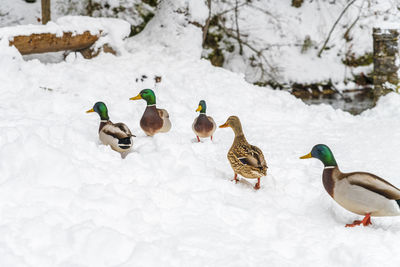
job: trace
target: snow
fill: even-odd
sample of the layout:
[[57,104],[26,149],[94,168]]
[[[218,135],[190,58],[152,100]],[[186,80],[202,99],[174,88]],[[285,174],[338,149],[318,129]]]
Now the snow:
[[[134,44],[139,43],[146,43],[148,47],[153,47],[152,50],[156,49],[161,50],[165,53],[180,54],[186,56],[193,56],[197,58],[201,57],[202,48],[201,44],[202,40],[202,29],[194,25],[193,22],[203,24],[208,15],[205,4],[199,1],[194,2],[189,0],[181,0],[177,1],[171,0],[166,0],[159,3],[158,9],[154,18],[149,21],[148,25],[136,38],[131,40],[130,43],[131,50],[141,49],[141,47]],[[191,15],[191,10],[196,10],[196,16]]]
[[[381,98],[376,108],[354,116],[326,105],[308,106],[288,93],[251,85],[245,81],[243,75],[211,66],[209,62],[198,58],[201,45],[198,28],[187,24],[175,25],[181,17],[160,17],[146,29],[149,36],[142,34],[125,42],[126,51],[119,56],[103,54],[89,61],[71,53],[66,61],[56,64],[44,63],[36,59],[25,62],[14,47],[0,48],[0,114],[0,257],[0,266],[82,267],[87,266],[370,266],[392,266],[399,262],[400,221],[398,217],[373,218],[372,227],[344,228],[345,224],[360,218],[339,207],[324,190],[321,182],[322,164],[316,160],[300,160],[317,142],[330,145],[342,171],[370,171],[399,186],[400,182],[398,162],[400,115],[400,96],[393,93]],[[247,140],[262,149],[269,167],[267,177],[262,179],[260,191],[253,190],[254,180],[242,180],[237,185],[230,181],[234,175],[225,156],[233,140],[232,129],[217,129],[212,143],[208,138],[197,144],[191,125],[197,115],[195,110],[201,98],[207,101],[207,113],[220,125],[232,114],[240,117]],[[98,139],[99,118],[85,113],[97,101],[104,101],[108,105],[111,121],[126,123],[136,136],[132,153],[123,159],[108,147],[101,145]],[[157,106],[168,110],[172,123],[171,132],[147,138],[140,128],[139,121],[145,107],[144,101],[128,101],[143,88],[153,88],[157,96]],[[154,36],[161,20],[170,23],[171,32],[178,31],[181,35]],[[154,84],[154,75],[162,75],[162,83]]]
[[[251,44],[255,49],[262,51],[268,63],[264,63],[267,74],[264,78],[273,79],[282,83],[315,83],[330,80],[340,87],[340,83],[348,79],[352,79],[352,73],[359,73],[363,71],[357,68],[345,66],[342,61],[349,55],[360,56],[373,51],[372,28],[377,26],[390,27],[397,25],[400,18],[397,0],[373,0],[369,1],[359,0],[354,2],[343,15],[334,29],[327,45],[328,49],[323,51],[321,57],[317,56],[334,24],[344,9],[351,2],[347,0],[336,0],[304,1],[300,8],[291,7],[291,1],[258,0],[248,2],[239,0],[239,4],[245,4],[239,10],[238,19],[243,40]],[[225,15],[226,20],[225,25],[228,29],[236,29],[234,12],[235,0],[226,1],[213,1],[213,14],[218,14],[227,10],[232,10]],[[246,74],[246,79],[250,82],[255,82],[261,80],[261,73],[257,67],[251,67],[255,63],[248,59],[255,52],[244,45],[244,51],[243,64],[248,68],[238,70]],[[237,55],[239,51],[236,40],[231,40],[236,47],[234,54],[224,53],[227,58],[223,67],[233,71],[237,71]],[[307,51],[302,51],[305,38],[310,37],[311,44]],[[347,41],[343,36],[354,22],[356,22],[349,32],[349,37]],[[369,65],[368,72],[372,72],[372,65]]]
[[[327,46],[330,50],[324,50],[320,59],[317,55],[333,25],[350,1],[346,0],[335,0],[304,1],[300,8],[291,7],[291,1],[258,0],[248,1],[237,1],[241,6],[239,10],[239,19],[240,31],[244,40],[257,50],[262,50],[266,60],[259,59],[254,51],[244,45],[244,55],[240,55],[237,41],[231,38],[221,42],[225,58],[224,67],[232,71],[245,74],[246,80],[251,83],[259,81],[264,82],[268,79],[284,84],[301,83],[323,83],[331,80],[337,88],[345,88],[357,73],[372,73],[372,65],[356,68],[343,65],[343,60],[349,56],[357,57],[373,52],[372,28],[378,26],[397,28],[400,17],[398,0],[357,0],[346,11],[333,31]],[[93,0],[93,16],[109,16],[124,19],[133,25],[138,26],[143,22],[143,15],[155,12],[156,16],[150,22],[151,26],[141,36],[150,44],[153,40],[164,41],[164,45],[169,51],[175,46],[177,52],[183,49],[193,49],[185,44],[190,41],[201,39],[201,34],[188,35],[187,28],[197,27],[187,22],[195,22],[203,26],[208,15],[206,1],[168,0],[160,1],[157,10],[139,0]],[[40,0],[33,4],[27,4],[22,0],[3,0],[4,4],[0,6],[0,26],[6,26],[22,24],[39,24],[40,12]],[[87,1],[71,0],[57,0],[52,2],[52,18],[56,21],[60,16],[88,14]],[[225,12],[223,17],[226,28],[235,31],[236,27],[234,12],[235,0],[215,1],[211,5],[213,15]],[[309,36],[310,46],[306,51],[302,51],[304,42]],[[258,66],[260,60],[265,68],[264,78]],[[232,53],[227,53],[227,46],[236,46]],[[343,37],[353,23],[355,23],[349,32],[347,40]],[[169,43],[171,35],[175,36],[175,42]],[[207,57],[209,51],[203,51],[203,55]],[[251,61],[252,55],[258,60]],[[174,19],[176,24],[169,23]],[[178,17],[174,13],[180,12]],[[198,27],[198,33],[202,30]]]

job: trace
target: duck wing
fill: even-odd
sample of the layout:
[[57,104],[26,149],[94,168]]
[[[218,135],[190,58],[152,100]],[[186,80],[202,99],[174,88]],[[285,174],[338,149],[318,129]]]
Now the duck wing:
[[160,117],[164,119],[165,118],[169,118],[169,112],[168,114],[167,110],[163,109],[157,109],[158,112]]
[[157,109],[158,113],[161,118],[163,122],[161,129],[158,131],[163,132],[168,132],[171,128],[171,122],[169,118],[169,113],[164,109]]
[[126,133],[129,137],[134,136],[132,137],[136,137],[136,136],[132,134],[129,128],[123,123],[115,123],[114,125],[117,127],[122,131]]
[[102,132],[119,140],[129,138],[133,136],[134,136],[126,125],[122,123],[117,123],[113,124],[108,124],[103,127]]
[[236,157],[242,164],[251,166],[260,170],[264,173],[265,172],[266,174],[266,169],[268,168],[263,154],[261,150],[257,147],[252,145],[246,145],[248,144],[244,145],[240,145],[236,150],[235,148],[232,152],[232,156]]
[[344,177],[341,179],[347,179],[350,184],[359,186],[383,196],[389,199],[394,200],[400,200],[400,190],[396,187],[385,180],[373,174],[364,172],[356,172],[352,173],[344,174]]

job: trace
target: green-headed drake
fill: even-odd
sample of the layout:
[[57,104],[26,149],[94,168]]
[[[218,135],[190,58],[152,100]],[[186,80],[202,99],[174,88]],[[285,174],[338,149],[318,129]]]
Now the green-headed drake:
[[365,226],[371,224],[370,216],[395,216],[400,215],[400,190],[385,180],[373,174],[362,172],[342,173],[339,169],[333,154],[327,145],[319,144],[314,146],[310,153],[301,157],[301,159],[314,158],[321,160],[324,165],[324,170],[322,176],[323,185],[330,196],[340,205],[344,208],[354,213],[365,216],[362,221],[356,220],[351,224],[347,224],[346,227],[350,227],[362,224]]
[[231,166],[234,171],[234,179],[236,183],[238,181],[237,176],[239,174],[246,178],[259,179],[254,187],[256,190],[260,188],[260,178],[267,175],[267,165],[263,154],[261,150],[257,147],[249,144],[246,139],[243,133],[241,123],[237,116],[230,116],[224,124],[219,126],[221,128],[231,127],[233,129],[235,136],[233,143],[227,155],[228,161],[230,162]]
[[198,142],[200,142],[200,138],[198,137],[204,138],[211,137],[211,141],[213,138],[213,133],[215,132],[216,128],[216,124],[213,119],[212,117],[206,115],[206,102],[202,99],[199,103],[198,107],[195,112],[200,112],[199,116],[195,119],[192,125],[192,129],[196,135]]
[[171,124],[168,112],[164,109],[160,109],[156,108],[156,97],[154,93],[151,89],[144,89],[136,96],[129,99],[132,100],[136,100],[143,99],[147,102],[147,106],[140,121],[140,125],[143,130],[148,136],[152,136],[159,132],[168,132],[171,128]]
[[104,145],[109,145],[114,150],[121,153],[121,155],[123,158],[128,154],[131,149],[133,142],[132,138],[134,136],[129,129],[124,123],[113,123],[109,120],[108,111],[106,105],[102,102],[96,102],[92,109],[85,112],[89,113],[94,112],[98,113],[101,119],[99,129],[99,138]]

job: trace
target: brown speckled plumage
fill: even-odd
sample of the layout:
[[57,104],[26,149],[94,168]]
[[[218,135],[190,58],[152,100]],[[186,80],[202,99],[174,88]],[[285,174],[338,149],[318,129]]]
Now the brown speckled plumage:
[[[226,127],[228,126],[232,128],[235,134],[235,137],[232,145],[227,155],[228,161],[230,162],[231,166],[235,173],[240,175],[246,178],[260,178],[267,175],[267,165],[263,154],[261,150],[257,147],[249,144],[246,139],[243,133],[241,124],[239,118],[235,116],[230,116],[227,121],[222,127]],[[258,182],[258,187],[257,189],[260,187]]]

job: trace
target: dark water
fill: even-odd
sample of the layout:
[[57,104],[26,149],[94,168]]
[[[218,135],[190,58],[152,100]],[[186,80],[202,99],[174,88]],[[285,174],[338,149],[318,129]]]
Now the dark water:
[[355,115],[359,114],[366,110],[375,107],[375,102],[369,91],[358,91],[356,92],[346,92],[342,94],[337,93],[330,95],[321,95],[317,97],[313,97],[301,98],[304,102],[311,105],[318,104],[322,104],[322,103],[330,105],[334,108],[343,110]]

